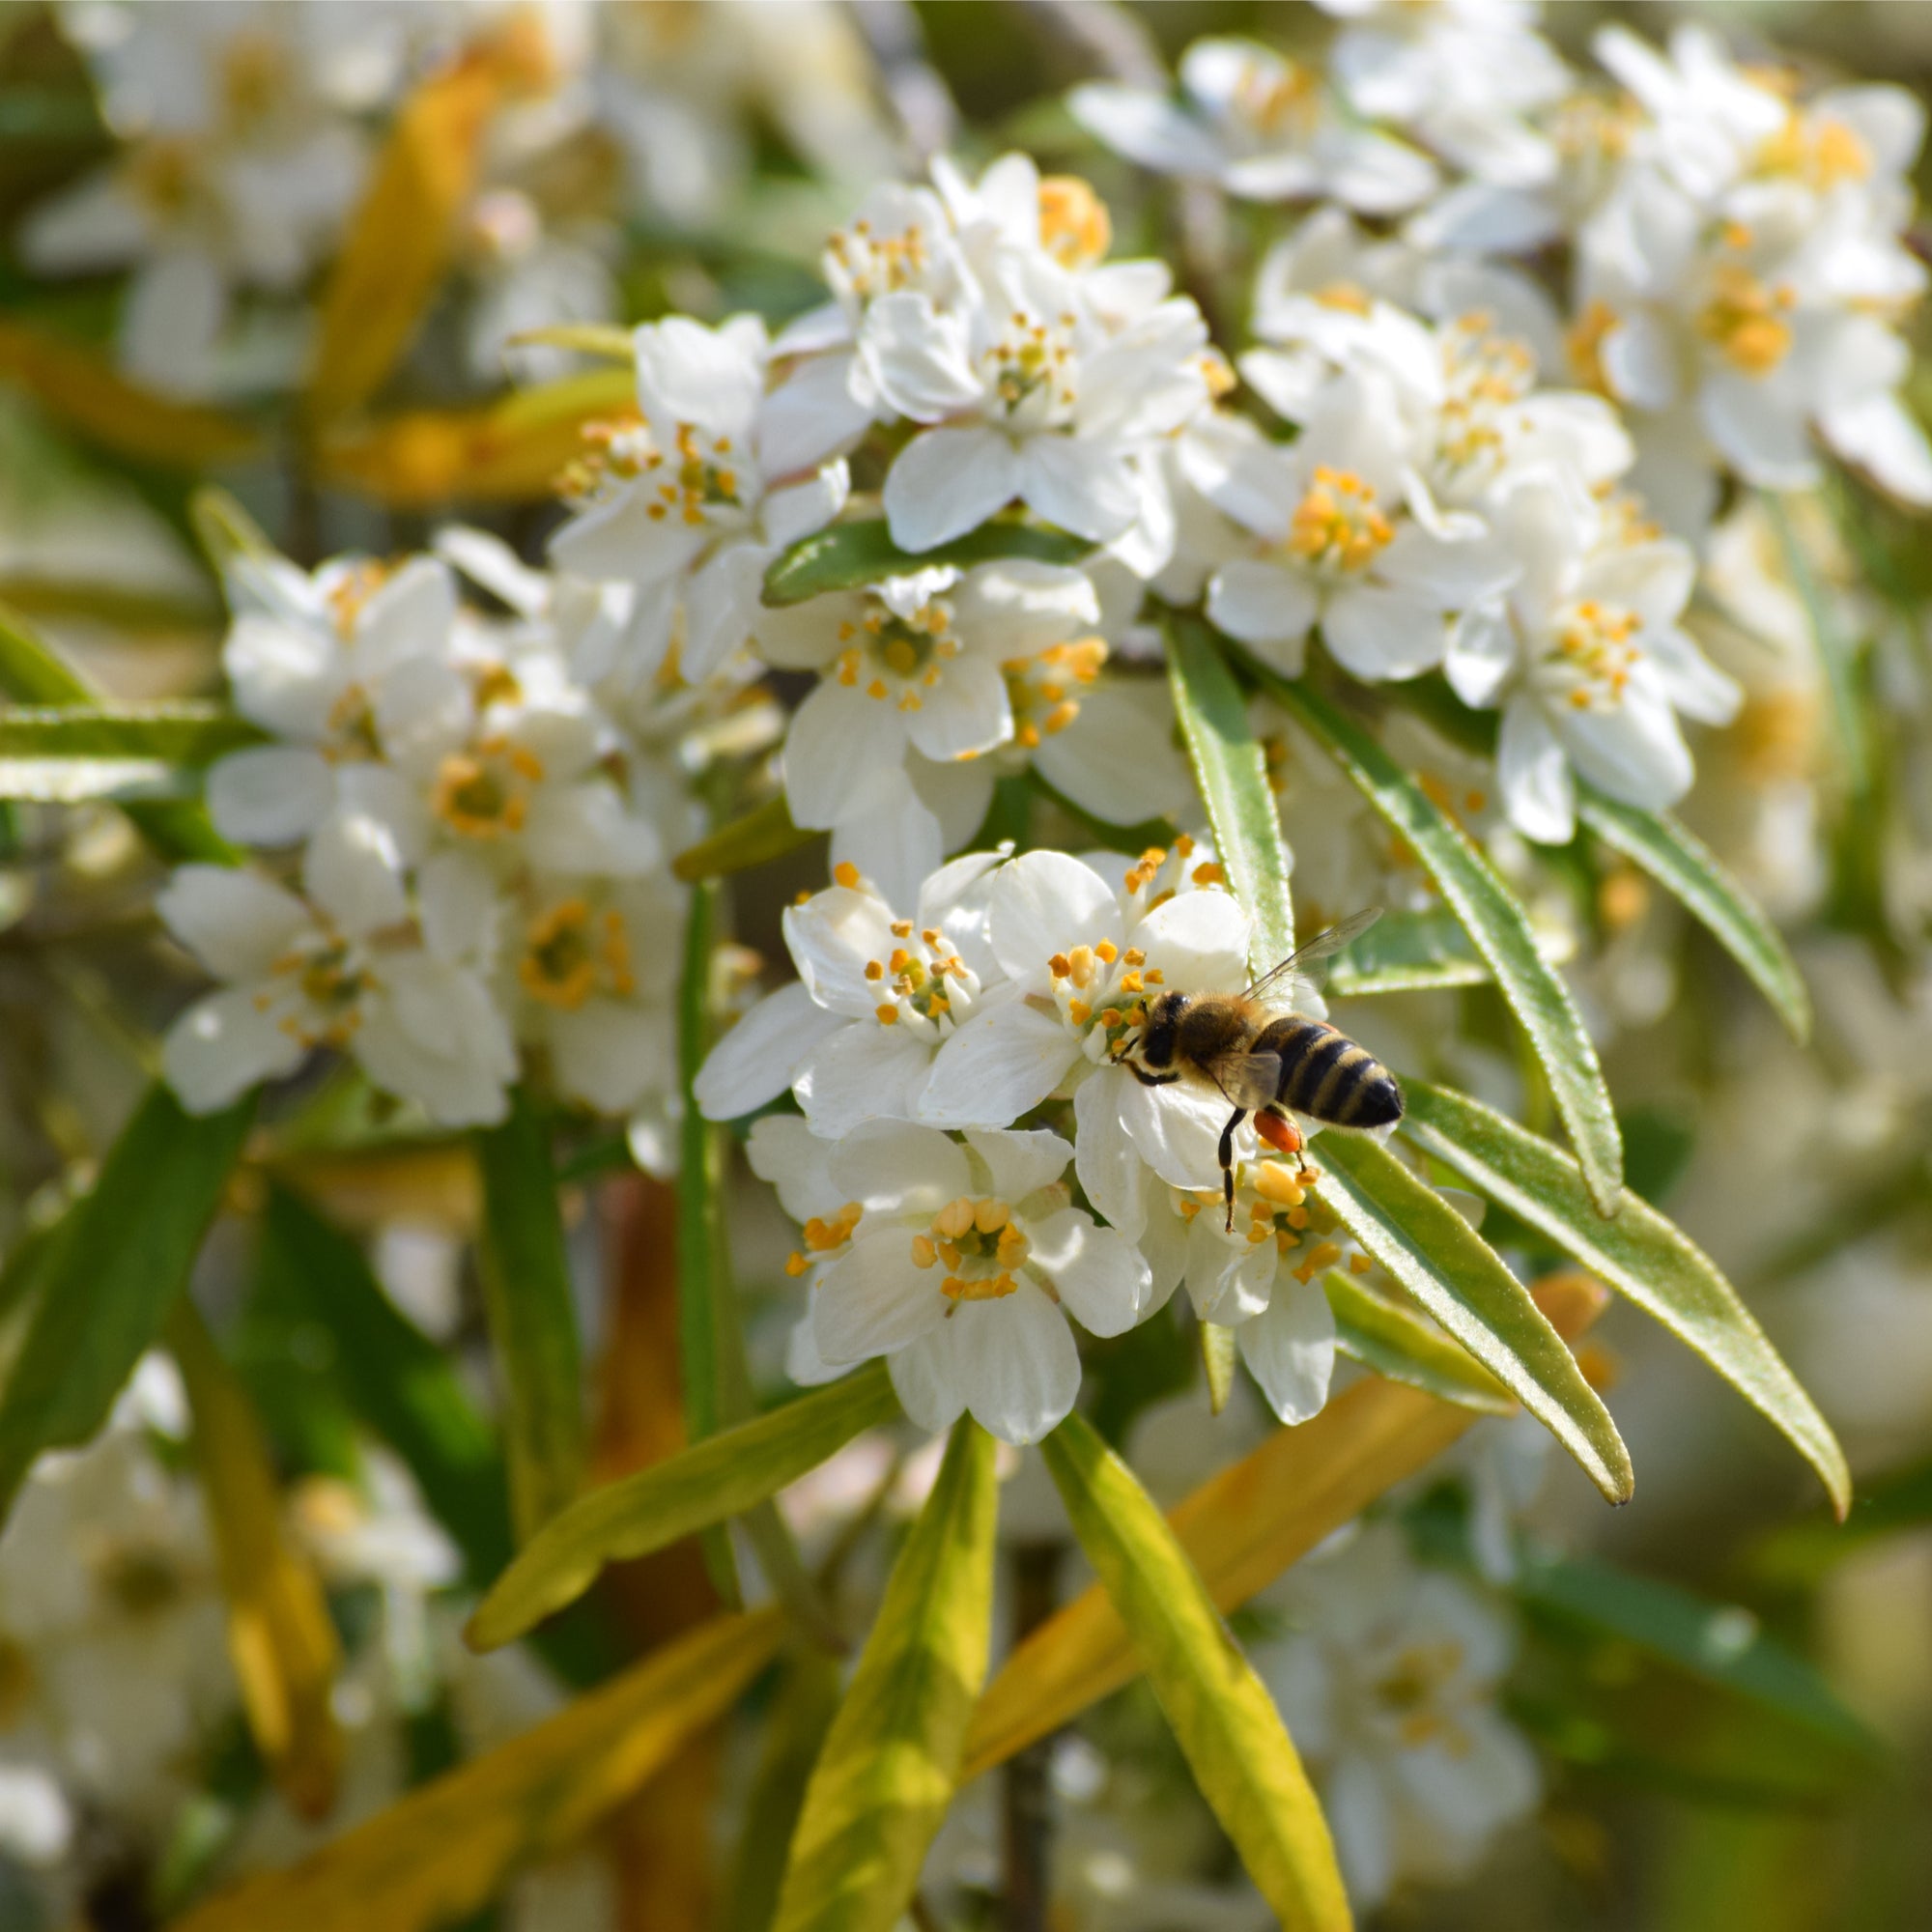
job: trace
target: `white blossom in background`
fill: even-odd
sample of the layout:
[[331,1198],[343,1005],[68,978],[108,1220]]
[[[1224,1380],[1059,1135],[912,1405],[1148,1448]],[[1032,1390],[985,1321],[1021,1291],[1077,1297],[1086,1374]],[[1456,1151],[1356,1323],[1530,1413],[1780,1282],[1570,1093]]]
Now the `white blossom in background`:
[[1391,214],[1415,207],[1435,189],[1437,173],[1426,156],[1390,136],[1361,126],[1341,109],[1321,72],[1250,41],[1208,38],[1192,43],[1179,63],[1180,102],[1153,90],[1116,83],[1088,83],[1073,90],[1068,106],[1088,129],[1130,159],[1158,172],[1215,181],[1235,194],[1262,202],[1331,197],[1365,213]]
[[1292,1635],[1255,1646],[1253,1658],[1301,1752],[1314,1767],[1340,1865],[1354,1904],[1365,1910],[1380,1904],[1404,1879],[1442,1882],[1468,1875],[1502,1830],[1534,1811],[1541,1782],[1533,1750],[1497,1709],[1497,1690],[1514,1656],[1514,1634],[1502,1606],[1466,1582],[1415,1564],[1397,1526],[1377,1523],[1360,1530],[1339,1548],[1300,1566],[1268,1595],[1296,1624]]
[[1115,1335],[1133,1325],[1147,1308],[1149,1264],[1126,1239],[1071,1206],[1061,1178],[1074,1150],[1052,1132],[968,1131],[961,1143],[929,1128],[878,1122],[849,1134],[829,1155],[829,1178],[849,1196],[850,1246],[820,1272],[811,1303],[813,1341],[818,1359],[833,1366],[885,1354],[901,1402],[914,1422],[936,1433],[966,1411],[1003,1441],[1034,1442],[1066,1416],[1079,1390],[1080,1363],[1067,1314],[1093,1334]]

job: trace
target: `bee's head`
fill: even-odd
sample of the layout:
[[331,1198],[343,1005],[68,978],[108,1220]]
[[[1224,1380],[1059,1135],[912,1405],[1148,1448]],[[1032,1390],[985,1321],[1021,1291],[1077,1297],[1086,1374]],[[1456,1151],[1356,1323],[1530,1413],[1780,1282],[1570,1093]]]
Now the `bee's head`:
[[1150,1006],[1138,1045],[1140,1061],[1151,1069],[1162,1070],[1174,1063],[1179,1022],[1190,997],[1184,992],[1171,991],[1162,994]]

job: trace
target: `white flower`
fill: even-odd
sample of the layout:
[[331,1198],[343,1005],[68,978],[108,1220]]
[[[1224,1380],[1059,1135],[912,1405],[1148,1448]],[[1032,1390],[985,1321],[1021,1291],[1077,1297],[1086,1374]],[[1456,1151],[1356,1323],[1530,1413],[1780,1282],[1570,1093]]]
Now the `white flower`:
[[1073,1094],[1080,1179],[1088,1198],[1112,1224],[1137,1239],[1146,1226],[1150,1174],[1183,1189],[1211,1185],[1218,1177],[1218,1141],[1231,1112],[1225,1099],[1184,1083],[1149,1088],[1113,1058],[1138,1033],[1138,1003],[1162,989],[1236,991],[1247,982],[1248,916],[1218,884],[1220,868],[1184,838],[1172,854],[1152,851],[1112,882],[1092,866],[1052,850],[1028,853],[1009,862],[993,878],[986,907],[986,944],[1009,985],[959,1027],[934,1059],[919,1117],[944,1126],[1005,1126],[1060,1092]]
[[1708,663],[1677,623],[1694,586],[1695,561],[1688,548],[1636,524],[1623,504],[1602,508],[1557,477],[1523,482],[1499,507],[1496,520],[1522,572],[1506,596],[1464,613],[1452,639],[1445,666],[1451,683],[1466,703],[1504,707],[1497,757],[1498,780],[1511,819],[1527,838],[1564,843],[1574,832],[1575,772],[1627,804],[1657,810],[1681,796],[1690,783],[1693,765],[1677,722],[1677,712],[1711,723],[1728,722],[1740,701],[1736,686]]
[[1353,1901],[1365,1910],[1378,1904],[1406,1878],[1441,1881],[1466,1876],[1501,1829],[1534,1809],[1541,1782],[1531,1748],[1496,1709],[1496,1690],[1513,1658],[1514,1633],[1494,1603],[1446,1574],[1414,1565],[1398,1528],[1379,1523],[1362,1530],[1333,1553],[1297,1568],[1278,1594],[1300,1627],[1292,1637],[1256,1648],[1255,1661],[1299,1747],[1316,1767],[1339,1861]]
[[379,932],[361,923],[362,903],[309,905],[258,874],[195,864],[178,868],[156,904],[165,924],[226,986],[189,1009],[172,1026],[162,1047],[166,1077],[191,1113],[223,1107],[256,1083],[293,1073],[318,1045],[352,1052],[376,1085],[421,1103],[434,1120],[451,1126],[499,1121],[518,1063],[509,1031],[473,959],[486,938],[489,913],[457,865],[431,861],[420,883],[421,934]]
[[1204,442],[1194,445],[1194,479],[1208,497],[1260,538],[1252,555],[1223,564],[1208,585],[1208,615],[1222,631],[1255,646],[1288,675],[1300,675],[1306,633],[1318,624],[1329,652],[1353,675],[1366,679],[1412,677],[1440,662],[1450,614],[1503,588],[1514,572],[1472,516],[1444,517],[1435,509],[1423,480],[1405,460],[1406,432],[1391,386],[1365,374],[1341,376],[1325,385],[1293,446],[1232,438],[1212,474]]
[[921,1427],[943,1431],[965,1409],[1004,1441],[1037,1441],[1070,1411],[1080,1381],[1079,1357],[1062,1308],[1095,1335],[1119,1334],[1135,1323],[1147,1300],[1149,1265],[1127,1241],[1070,1206],[1059,1179],[1073,1150],[1052,1133],[969,1132],[962,1145],[932,1129],[881,1122],[846,1137],[830,1155],[830,1175],[860,1208],[847,1252],[824,1270],[811,1310],[817,1353],[831,1364],[887,1355],[900,1402]]
[[1234,194],[1267,201],[1328,196],[1365,213],[1390,214],[1423,202],[1435,186],[1436,172],[1425,156],[1387,136],[1352,124],[1338,111],[1319,73],[1250,41],[1208,38],[1192,43],[1179,68],[1184,105],[1148,89],[1095,82],[1073,90],[1070,110],[1090,130],[1136,162],[1161,172],[1217,180]]
[[700,682],[748,640],[758,614],[763,572],[782,548],[830,523],[845,499],[849,481],[842,462],[827,465],[793,482],[769,469],[760,428],[770,344],[758,318],[739,315],[714,330],[680,316],[635,330],[639,401],[646,428],[613,439],[577,514],[551,541],[555,563],[582,579],[634,583],[637,599],[623,654],[633,682],[654,674],[675,638],[686,681]]
[[838,1139],[870,1119],[913,1120],[935,1052],[990,997],[1001,972],[984,937],[987,881],[1000,854],[968,854],[927,879],[912,918],[904,919],[847,864],[839,867],[837,885],[785,911],[784,933],[801,980],[768,996],[714,1047],[695,1084],[698,1104],[708,1119],[729,1120],[756,1110],[792,1087],[815,1131]]

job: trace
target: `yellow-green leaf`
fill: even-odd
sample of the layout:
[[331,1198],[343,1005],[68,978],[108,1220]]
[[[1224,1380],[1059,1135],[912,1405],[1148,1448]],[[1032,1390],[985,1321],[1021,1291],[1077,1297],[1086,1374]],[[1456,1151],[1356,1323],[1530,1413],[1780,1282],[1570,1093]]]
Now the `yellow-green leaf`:
[[1573,999],[1556,969],[1540,953],[1522,909],[1477,847],[1363,727],[1305,683],[1281,677],[1251,658],[1243,659],[1252,673],[1319,741],[1387,824],[1406,841],[1466,930],[1534,1048],[1601,1214],[1614,1215],[1621,1202],[1622,1147],[1618,1126],[1594,1046]]
[[17,323],[0,323],[0,379],[25,389],[42,408],[97,445],[138,462],[172,469],[196,469],[251,456],[261,445],[255,429],[223,412],[160,396],[132,384],[89,351]]
[[776,1912],[788,1850],[810,1779],[840,1702],[840,1672],[837,1661],[822,1650],[800,1646],[789,1660],[768,1713],[760,1760],[746,1799],[721,1932],[769,1932]]
[[1465,1350],[1438,1330],[1339,1270],[1331,1269],[1323,1277],[1323,1288],[1336,1321],[1338,1347],[1345,1353],[1390,1379],[1407,1383],[1436,1397],[1487,1412],[1508,1412],[1516,1406],[1508,1391]]
[[1546,1425],[1611,1502],[1627,1501],[1634,1482],[1627,1451],[1610,1416],[1553,1325],[1504,1264],[1445,1200],[1374,1141],[1338,1132],[1321,1140],[1318,1156],[1323,1173],[1318,1193],[1362,1248],[1399,1281],[1441,1326]]
[[1726,1278],[1709,1258],[1665,1217],[1633,1196],[1611,1223],[1593,1213],[1577,1164],[1564,1152],[1463,1094],[1412,1081],[1405,1130],[1421,1147],[1669,1328],[1775,1425],[1817,1472],[1841,1519],[1851,1504],[1851,1481],[1842,1450],[1830,1427]]
[[191,1413],[193,1454],[213,1530],[227,1610],[229,1646],[251,1735],[290,1805],[304,1817],[324,1817],[334,1804],[343,1746],[329,1704],[341,1652],[321,1583],[311,1565],[287,1542],[281,1527],[280,1499],[266,1438],[247,1394],[219,1352],[190,1299],[178,1297],[167,1327],[167,1343],[182,1373]]
[[632,331],[617,325],[575,323],[549,325],[519,330],[505,338],[506,346],[546,346],[628,363],[634,358],[636,345]]
[[772,562],[765,576],[763,597],[770,606],[795,605],[831,591],[857,589],[910,571],[945,565],[961,568],[1009,557],[1023,557],[1050,563],[1074,565],[1090,554],[1094,546],[1065,533],[1008,521],[988,523],[957,539],[919,553],[907,553],[893,542],[885,519],[852,521],[801,539]]
[[474,1614],[467,1634],[472,1646],[486,1650],[510,1642],[582,1594],[607,1563],[642,1556],[751,1508],[816,1466],[858,1435],[897,1415],[896,1400],[883,1366],[875,1363],[762,1416],[707,1437],[656,1464],[585,1494],[539,1530],[501,1577]]
[[[1372,1376],[1340,1394],[1305,1425],[1281,1430],[1191,1493],[1169,1517],[1173,1529],[1220,1611],[1236,1608],[1390,1489],[1427,1465],[1478,1419],[1476,1412]],[[977,1709],[968,1741],[965,1776],[971,1778],[1050,1733],[1138,1674],[1134,1645],[1105,1591],[1096,1584],[1036,1630],[1009,1656]],[[1572,1274],[1538,1284],[1537,1300],[1561,1334],[1574,1341],[1597,1316],[1606,1297]]]
[[154,703],[27,706],[0,710],[0,761],[18,759],[145,760],[185,766],[202,766],[232,751],[263,742],[260,729],[224,706],[193,700],[171,700]]
[[1205,1798],[1234,1843],[1251,1879],[1284,1928],[1348,1928],[1352,1920],[1324,1818],[1278,1711],[1223,1621],[1173,1531],[1127,1466],[1076,1413],[1045,1438],[1041,1451],[1085,1552],[1134,1642],[1151,1682]]
[[1479,984],[1489,981],[1491,975],[1457,917],[1445,908],[1423,912],[1388,912],[1335,957],[1326,989],[1332,997],[1352,997]]
[[718,1719],[773,1657],[783,1629],[778,1612],[714,1618],[517,1739],[429,1783],[285,1870],[243,1881],[179,1919],[170,1932],[266,1932],[270,1927],[313,1932],[440,1932],[488,1906],[517,1870],[572,1847],[691,1739]]
[[909,1903],[925,1853],[956,1787],[966,1732],[987,1665],[997,1504],[993,1441],[967,1416],[955,1426],[936,1483],[895,1565],[883,1603],[810,1782],[781,1892],[776,1932],[892,1932]]
[[1243,696],[1206,625],[1195,619],[1177,617],[1166,628],[1171,691],[1196,781],[1206,807],[1218,856],[1233,892],[1253,921],[1248,962],[1257,980],[1286,959],[1295,949],[1287,856],[1264,753],[1250,727]]
[[671,869],[678,878],[694,883],[763,864],[801,847],[821,835],[794,826],[785,798],[781,794],[707,835],[675,856]]

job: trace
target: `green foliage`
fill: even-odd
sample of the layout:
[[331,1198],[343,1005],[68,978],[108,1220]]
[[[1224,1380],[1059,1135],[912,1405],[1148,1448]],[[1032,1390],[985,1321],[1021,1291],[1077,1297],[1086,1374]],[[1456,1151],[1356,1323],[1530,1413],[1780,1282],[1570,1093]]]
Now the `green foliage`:
[[1324,1819],[1279,1715],[1158,1509],[1121,1461],[1076,1414],[1046,1437],[1041,1449],[1079,1542],[1128,1631],[1194,1776],[1267,1904],[1286,1928],[1347,1928],[1351,1920]]
[[1371,1291],[1350,1275],[1331,1268],[1321,1282],[1336,1322],[1338,1348],[1350,1357],[1387,1378],[1413,1386],[1447,1402],[1488,1413],[1510,1413],[1517,1406],[1506,1388],[1462,1347],[1389,1299]]
[[797,604],[829,592],[853,590],[912,570],[948,566],[967,568],[980,563],[1016,557],[1056,564],[1074,565],[1088,555],[1093,546],[1068,534],[1011,522],[994,522],[952,541],[917,554],[905,552],[893,543],[885,519],[847,522],[795,543],[769,566],[764,581],[764,602],[777,607]]
[[1319,1143],[1323,1177],[1318,1194],[1366,1251],[1396,1278],[1441,1325],[1553,1433],[1610,1502],[1628,1501],[1634,1482],[1628,1453],[1610,1417],[1551,1323],[1490,1247],[1447,1203],[1373,1140],[1332,1133]]

